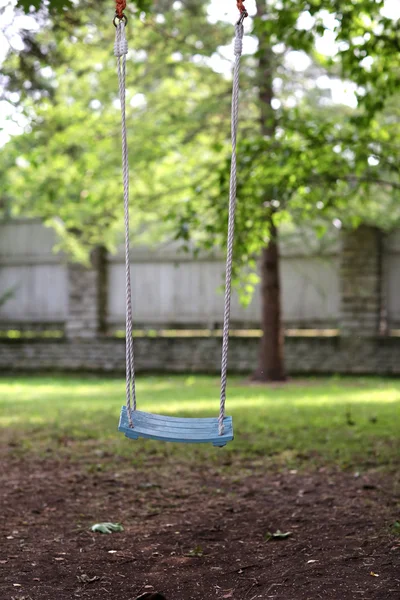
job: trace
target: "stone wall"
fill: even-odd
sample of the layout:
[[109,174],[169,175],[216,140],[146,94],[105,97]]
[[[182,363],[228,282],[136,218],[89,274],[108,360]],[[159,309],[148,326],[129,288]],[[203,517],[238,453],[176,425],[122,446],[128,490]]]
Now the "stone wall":
[[[400,338],[382,337],[371,338],[361,337],[299,337],[286,337],[285,343],[286,365],[289,374],[328,374],[333,373],[360,374],[400,375]],[[0,371],[65,371],[108,372],[122,375],[125,368],[125,341],[121,339],[99,338],[91,340],[80,339],[72,340],[12,340],[0,342]],[[137,372],[197,372],[218,373],[220,367],[221,339],[217,337],[182,337],[148,338],[142,337],[135,342]],[[257,363],[257,356],[259,339],[254,337],[232,337],[230,342],[229,369],[231,373],[251,373]]]
[[68,265],[67,271],[68,291],[67,319],[65,325],[65,334],[68,339],[95,338],[105,330],[106,299],[107,295],[106,284],[106,273],[105,250],[100,247],[93,252],[91,258],[91,268],[87,268],[79,264],[73,263]]
[[341,300],[339,326],[342,336],[351,336],[356,335],[364,337],[372,337],[378,334],[381,327],[381,320],[385,308],[384,304],[385,300],[383,289],[383,234],[378,228],[362,226],[355,230],[342,235],[342,246],[340,266],[340,294]]

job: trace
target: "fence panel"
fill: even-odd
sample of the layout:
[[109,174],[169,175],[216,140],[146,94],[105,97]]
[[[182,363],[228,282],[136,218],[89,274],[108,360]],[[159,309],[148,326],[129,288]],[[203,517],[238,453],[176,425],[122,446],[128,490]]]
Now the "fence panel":
[[67,317],[67,304],[68,300],[67,285],[67,269],[61,258],[53,253],[52,249],[55,243],[55,237],[53,231],[44,227],[40,222],[25,220],[8,222],[0,225],[0,322],[8,324],[20,325],[48,325],[52,323],[63,323]]
[[[132,250],[133,305],[136,325],[150,327],[220,327],[223,315],[223,296],[221,290],[223,283],[224,265],[223,256],[202,256],[196,259],[179,251],[178,245],[165,245],[155,250],[147,248],[136,248]],[[55,236],[53,231],[34,220],[19,220],[0,224],[0,322],[4,324],[64,324],[68,317],[68,268],[63,257],[54,253]],[[308,245],[304,240],[298,238],[282,245],[282,265],[283,319],[288,327],[334,327],[338,324],[340,305],[338,245],[323,249],[315,244]],[[124,322],[125,282],[123,256],[117,255],[108,258],[108,321],[110,328],[121,328]],[[246,308],[241,305],[236,291],[232,300],[232,326],[251,328],[260,326],[260,300],[258,287],[251,302]],[[400,317],[400,300],[396,290],[400,289],[399,270],[400,251],[390,257],[388,269],[390,276],[388,295],[391,315]],[[10,296],[4,301],[5,294]]]

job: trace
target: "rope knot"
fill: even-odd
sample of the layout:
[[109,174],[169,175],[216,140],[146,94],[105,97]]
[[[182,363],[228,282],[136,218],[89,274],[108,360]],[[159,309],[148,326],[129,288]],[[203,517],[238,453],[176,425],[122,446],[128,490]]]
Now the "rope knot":
[[241,14],[245,14],[247,17],[247,11],[245,6],[243,0],[237,0],[237,7],[239,11]]
[[116,33],[114,47],[114,54],[116,57],[120,57],[128,53],[128,45],[125,33],[125,24],[124,20],[120,20],[116,27]]
[[236,35],[234,43],[234,52],[236,56],[241,56],[243,49],[243,42],[244,28],[242,23],[238,23],[235,25]]
[[119,19],[122,20],[124,13],[125,8],[126,10],[126,0],[116,0],[115,5],[116,3],[116,14]]

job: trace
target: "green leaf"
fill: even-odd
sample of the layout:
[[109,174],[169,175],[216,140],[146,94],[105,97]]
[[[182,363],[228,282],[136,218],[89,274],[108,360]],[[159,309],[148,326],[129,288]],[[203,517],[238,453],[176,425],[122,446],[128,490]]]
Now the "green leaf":
[[201,546],[199,545],[197,545],[194,549],[190,550],[187,556],[194,557],[199,557],[203,556],[203,550]]
[[392,526],[391,529],[391,533],[395,535],[400,536],[400,521],[396,521]]
[[121,524],[117,523],[103,522],[104,523],[99,523],[95,524],[91,527],[91,531],[96,532],[98,532],[104,534],[109,534],[117,532],[120,532],[124,530]]
[[265,537],[267,542],[268,541],[281,540],[286,539],[292,535],[292,532],[286,532],[284,533],[279,530],[273,533],[269,532],[268,532]]
[[328,228],[327,225],[316,225],[315,228],[316,234],[319,239],[321,239],[326,233]]

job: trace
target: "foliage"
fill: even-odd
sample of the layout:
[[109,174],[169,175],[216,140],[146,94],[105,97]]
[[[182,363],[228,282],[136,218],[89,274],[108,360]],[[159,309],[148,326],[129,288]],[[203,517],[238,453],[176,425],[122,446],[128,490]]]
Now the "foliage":
[[[245,298],[249,298],[257,278],[254,273],[256,259],[270,240],[271,219],[281,230],[290,225],[312,224],[320,236],[334,223],[338,226],[356,227],[362,222],[388,229],[398,226],[400,215],[399,193],[400,187],[400,130],[396,100],[400,92],[398,70],[393,66],[397,58],[396,41],[399,32],[395,22],[381,15],[382,3],[369,0],[358,2],[290,1],[267,5],[266,13],[261,0],[254,27],[259,49],[254,57],[260,61],[258,71],[253,59],[244,62],[245,72],[254,85],[246,91],[241,107],[242,119],[238,152],[238,203],[236,217],[235,263],[236,282],[241,283]],[[230,150],[225,146],[226,163],[213,173],[206,192],[196,196],[191,205],[179,205],[170,217],[177,223],[177,236],[208,250],[215,244],[223,245],[226,238]],[[336,105],[316,89],[315,79],[322,76],[337,78],[338,73],[350,77],[357,85],[358,106],[356,110]],[[289,70],[284,58],[294,51],[309,54],[310,66],[301,77]],[[332,33],[338,45],[336,54],[331,59],[316,52],[317,41]],[[313,22],[313,27],[305,28],[302,24],[305,13]],[[264,89],[267,71],[271,81],[271,90]],[[259,96],[263,94],[268,98],[266,107]],[[384,25],[386,36],[379,35]],[[277,76],[281,85],[276,86]]]
[[[320,56],[327,66],[339,65],[342,77],[348,77],[359,85],[358,98],[372,113],[384,108],[385,100],[399,89],[400,77],[397,66],[397,58],[400,48],[400,31],[397,20],[384,16],[384,0],[283,0],[279,2],[268,2],[268,17],[258,21],[255,27],[255,34],[271,45],[282,44],[291,49],[304,52],[311,55],[315,54],[315,43],[317,38],[327,39],[333,37],[338,45],[336,54],[329,60]],[[257,0],[260,5],[264,0]],[[380,94],[374,94],[378,89]]]
[[[400,175],[398,167],[400,158],[400,127],[382,116],[370,122],[368,128],[359,129],[351,121],[343,119],[335,121],[332,116],[319,121],[317,116],[301,107],[280,118],[279,125],[285,133],[267,139],[256,133],[246,137],[238,146],[238,201],[236,214],[235,267],[238,282],[242,283],[244,291],[251,292],[255,278],[251,273],[243,275],[243,269],[255,268],[255,261],[270,237],[268,214],[282,230],[292,225],[304,227],[304,223],[311,222],[319,235],[324,235],[332,221],[347,228],[356,227],[362,222],[388,230],[400,225]],[[227,201],[229,186],[229,156],[223,169],[214,173],[209,183],[208,192],[189,205],[179,205],[173,218],[178,224],[178,235],[188,241],[192,239],[200,246],[209,249],[216,243],[223,245],[226,236],[227,218]]]
[[[399,82],[396,64],[399,32],[395,21],[383,16],[381,0],[283,0],[279,3],[258,1],[253,33],[258,41],[258,52],[243,61],[236,256],[236,275],[246,266],[245,286],[250,293],[256,278],[248,270],[255,267],[255,258],[268,241],[271,217],[277,225],[313,223],[321,236],[331,220],[338,219],[346,226],[357,226],[361,221],[372,222],[388,229],[398,224],[399,146],[398,110],[395,102]],[[8,90],[18,91],[32,130],[9,144],[4,164],[15,211],[40,215],[54,224],[64,241],[64,248],[79,258],[100,241],[112,246],[121,227],[119,126],[115,92],[116,86],[109,23],[100,18],[98,8],[84,1],[53,21],[30,42],[29,51],[7,62]],[[135,35],[128,41],[135,46],[128,67],[128,94],[134,223],[137,229],[172,231],[189,245],[208,249],[225,244],[229,158],[229,83],[211,69],[207,60],[228,39],[226,26],[208,24],[204,3],[188,0],[177,10],[169,0],[138,6],[149,14],[135,19]],[[315,87],[316,76],[349,77],[357,86],[358,110],[335,106]],[[270,135],[260,129],[259,76],[257,64],[264,49],[268,48],[274,101],[266,115],[273,125]],[[307,54],[312,64],[302,76],[288,67],[286,57],[293,51]],[[330,58],[316,51],[320,39],[336,39],[337,51]],[[27,90],[22,83],[27,74],[33,83]],[[160,226],[160,216],[168,214],[169,222]],[[19,156],[19,166],[11,168]],[[127,10],[137,10],[131,3]]]
[[[38,69],[47,79],[47,85],[39,91],[26,90],[20,103],[29,122],[26,133],[13,139],[5,148],[4,175],[8,195],[13,198],[13,214],[38,215],[57,229],[64,250],[84,261],[89,249],[100,243],[111,248],[119,238],[122,225],[120,124],[115,63],[112,51],[114,29],[95,14],[97,26],[87,23],[73,27],[68,37],[58,30],[40,32],[37,41],[57,38],[58,57],[51,68],[46,63]],[[183,201],[191,191],[194,181],[205,178],[211,154],[208,149],[210,137],[224,139],[223,122],[229,128],[229,84],[209,67],[205,59],[227,40],[225,27],[216,30],[205,21],[204,11],[197,6],[194,15],[178,9],[165,16],[161,24],[155,20],[135,23],[135,35],[129,35],[130,53],[127,69],[127,119],[129,126],[133,227],[151,237],[153,229],[162,230],[159,217],[161,208]],[[23,72],[18,69],[19,57],[13,56],[6,65],[6,73],[13,74],[12,89],[22,89]]]
[[0,308],[4,305],[5,305],[7,301],[13,297],[15,291],[15,287],[8,289],[0,295]]
[[[41,0],[17,0],[17,6],[22,9],[26,13],[30,13],[33,8],[36,12],[45,7],[54,15],[58,14],[62,15],[71,10],[79,11],[88,6],[92,8],[94,7],[94,3],[90,2],[80,2],[78,6],[76,4],[73,0],[49,0],[49,2],[45,3]],[[151,5],[151,0],[134,0],[132,3],[139,11],[148,11]],[[95,5],[103,10],[103,4],[107,4],[105,3],[101,2]]]

